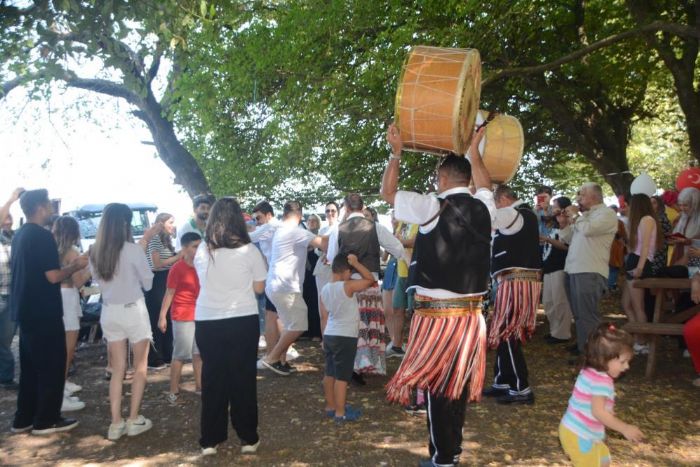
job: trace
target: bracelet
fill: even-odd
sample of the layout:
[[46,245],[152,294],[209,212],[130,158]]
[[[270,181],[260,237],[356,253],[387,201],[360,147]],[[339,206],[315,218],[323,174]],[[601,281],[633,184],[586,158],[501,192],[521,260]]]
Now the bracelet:
[[389,158],[390,160],[393,159],[400,161],[402,157],[396,156],[392,154]]

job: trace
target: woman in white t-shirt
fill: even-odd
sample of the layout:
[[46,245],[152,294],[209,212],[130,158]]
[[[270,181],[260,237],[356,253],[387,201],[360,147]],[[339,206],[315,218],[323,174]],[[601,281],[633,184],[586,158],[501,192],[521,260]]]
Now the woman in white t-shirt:
[[251,243],[239,204],[233,197],[220,198],[212,207],[205,234],[205,240],[198,249],[194,261],[200,284],[200,291],[195,308],[196,338],[203,364],[202,373],[201,448],[204,455],[216,455],[216,446],[227,439],[227,421],[229,417],[242,445],[242,453],[255,453],[259,444],[256,381],[256,366],[259,329],[256,294],[263,293],[267,272],[264,258],[258,249]]

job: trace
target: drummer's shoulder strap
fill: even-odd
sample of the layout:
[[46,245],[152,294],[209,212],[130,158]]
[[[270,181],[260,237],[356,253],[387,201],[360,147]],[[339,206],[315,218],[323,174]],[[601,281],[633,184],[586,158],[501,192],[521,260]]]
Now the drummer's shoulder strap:
[[441,206],[438,212],[427,221],[420,226],[423,227],[428,225],[441,215],[444,210],[449,206],[453,208],[454,212],[461,218],[465,227],[474,237],[478,242],[489,244],[491,243],[491,239],[476,231],[468,220],[464,216],[461,211],[454,206],[449,199],[445,198],[442,201]]

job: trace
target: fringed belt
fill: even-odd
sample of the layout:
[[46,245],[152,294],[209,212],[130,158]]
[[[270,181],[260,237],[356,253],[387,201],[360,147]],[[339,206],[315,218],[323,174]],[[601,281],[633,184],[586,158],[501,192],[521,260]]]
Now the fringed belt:
[[540,282],[542,279],[541,271],[537,270],[533,270],[514,268],[503,272],[498,275],[498,281],[510,281],[514,280],[525,281],[531,281]]
[[437,299],[417,294],[415,297],[415,314],[429,318],[456,317],[481,312],[483,300],[482,296],[464,297],[444,299]]

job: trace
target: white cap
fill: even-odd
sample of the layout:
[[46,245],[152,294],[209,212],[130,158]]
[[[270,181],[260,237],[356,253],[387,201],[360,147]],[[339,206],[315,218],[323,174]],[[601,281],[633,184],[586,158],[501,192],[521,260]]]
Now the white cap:
[[630,191],[631,195],[640,194],[644,194],[650,197],[656,194],[657,188],[656,184],[649,174],[643,171],[632,182],[630,187]]
[[520,231],[523,226],[523,218],[515,208],[509,207],[502,208],[499,208],[496,213],[496,227],[502,235],[512,235]]

